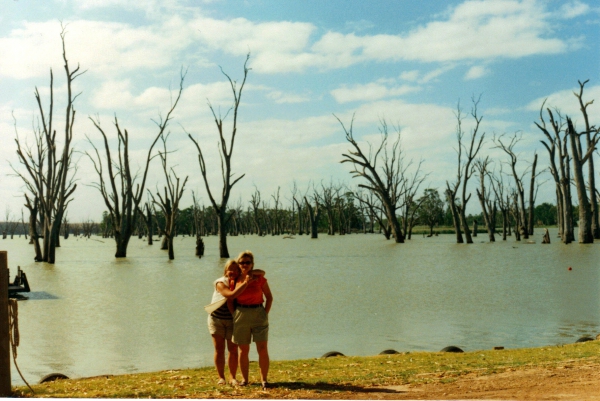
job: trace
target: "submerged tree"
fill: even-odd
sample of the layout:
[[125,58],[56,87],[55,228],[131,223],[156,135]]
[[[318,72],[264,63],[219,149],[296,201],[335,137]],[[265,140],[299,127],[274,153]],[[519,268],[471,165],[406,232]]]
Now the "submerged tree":
[[158,189],[156,193],[158,200],[149,192],[149,194],[152,199],[153,203],[158,205],[162,210],[165,220],[162,231],[166,239],[169,260],[174,260],[174,247],[173,240],[176,229],[176,222],[179,210],[179,203],[183,194],[188,179],[187,175],[182,183],[172,167],[169,167],[167,160],[168,153],[166,143],[169,135],[161,135],[161,139],[163,144],[163,150],[158,152],[166,182],[163,196]]
[[[222,179],[223,185],[219,204],[213,195],[208,181],[207,170],[204,155],[202,148],[189,132],[188,137],[192,140],[196,147],[198,152],[198,159],[201,172],[210,201],[217,214],[218,224],[219,246],[220,258],[229,258],[229,253],[227,245],[227,225],[231,216],[227,211],[227,207],[232,187],[246,175],[244,174],[234,179],[231,169],[231,162],[237,130],[238,114],[242,93],[249,70],[247,66],[250,56],[248,53],[244,65],[244,74],[242,82],[238,90],[236,81],[233,81],[221,68],[221,71],[228,80],[233,94],[233,104],[224,117],[217,115],[213,107],[209,101],[209,106],[215,121],[219,136],[219,145]],[[226,138],[223,125],[223,119],[227,117],[232,110],[233,112],[232,130],[229,139]]]
[[[381,125],[380,130],[383,138],[373,154],[369,144],[369,152],[365,154],[354,138],[353,133],[353,118],[348,129],[336,115],[346,135],[346,139],[352,146],[354,150],[342,155],[344,157],[341,163],[350,163],[354,166],[351,172],[354,178],[362,178],[367,182],[358,185],[359,188],[363,188],[373,192],[379,198],[386,216],[396,243],[404,243],[405,235],[402,231],[396,212],[400,205],[400,200],[403,195],[405,179],[404,175],[406,171],[403,165],[403,159],[400,130],[396,127],[396,139],[391,145],[391,150],[388,150],[388,126],[384,120],[380,121]],[[376,165],[381,162],[381,169]]]
[[71,71],[67,57],[65,41],[66,32],[64,26],[60,35],[62,43],[62,54],[67,81],[66,88],[67,97],[64,125],[64,135],[62,141],[57,139],[57,134],[54,124],[54,84],[52,69],[50,73],[49,105],[45,112],[38,88],[35,88],[35,96],[39,112],[38,124],[34,127],[35,135],[35,148],[30,148],[22,143],[17,132],[16,137],[17,153],[20,163],[25,167],[25,173],[12,168],[23,181],[27,190],[26,199],[26,205],[31,213],[30,224],[36,224],[36,219],[34,213],[39,213],[43,240],[43,246],[39,249],[38,235],[32,226],[31,232],[36,251],[35,261],[45,261],[49,263],[55,263],[55,249],[58,245],[60,228],[69,203],[76,188],[74,177],[76,169],[72,159],[73,153],[72,143],[75,118],[75,113],[74,103],[79,94],[73,95],[73,83],[76,78],[84,73],[79,71],[80,66]]
[[[456,116],[457,120],[456,135],[458,143],[457,153],[458,157],[457,172],[456,180],[451,184],[447,181],[446,196],[451,210],[458,243],[463,243],[461,231],[461,226],[464,232],[467,243],[473,243],[470,230],[466,218],[466,206],[471,196],[470,192],[467,197],[467,188],[468,182],[473,173],[473,169],[472,165],[484,141],[485,133],[480,134],[479,129],[482,118],[478,115],[477,108],[479,100],[473,99],[473,106],[471,111],[471,115],[474,120],[474,126],[471,132],[470,140],[467,147],[464,143],[464,137],[465,133],[462,127],[463,116],[459,105],[458,104]],[[461,198],[457,200],[457,194],[461,187]],[[463,161],[463,150],[465,153],[465,158]]]
[[158,140],[165,132],[169,122],[182,94],[185,74],[182,70],[180,77],[179,91],[175,99],[171,101],[171,106],[164,119],[160,115],[158,121],[154,121],[158,129],[158,133],[150,144],[142,173],[141,181],[137,180],[138,174],[131,169],[130,148],[129,135],[127,129],[122,130],[115,115],[114,123],[117,133],[118,144],[116,155],[112,155],[107,135],[101,126],[99,119],[89,118],[101,134],[104,142],[106,164],[107,172],[104,171],[104,167],[100,153],[92,141],[88,139],[94,150],[95,155],[85,152],[92,162],[99,179],[97,183],[93,184],[100,192],[110,215],[113,233],[116,244],[115,258],[126,257],[128,244],[137,224],[139,216],[138,210],[144,191],[150,163],[153,158],[153,148]]
[[[588,144],[587,149],[582,149],[580,138],[585,132],[577,132],[573,124],[571,119],[567,116],[567,128],[566,135],[568,136],[571,147],[571,151],[573,167],[573,174],[576,187],[579,204],[579,216],[578,235],[580,243],[594,243],[594,237],[592,227],[592,211],[586,188],[583,171],[583,166],[589,161],[599,139],[598,136],[599,133],[592,128],[596,132]],[[595,197],[595,194],[590,195]]]
[[563,243],[568,244],[574,240],[573,205],[572,206],[571,186],[570,158],[567,143],[567,136],[564,129],[565,124],[560,113],[556,111],[556,118],[550,108],[546,108],[551,128],[549,129],[544,118],[543,113],[545,102],[544,100],[540,110],[540,123],[536,122],[536,126],[542,131],[547,139],[540,141],[548,151],[550,164],[549,168],[552,176],[555,182],[555,187],[557,203],[557,210],[559,234]]
[[[600,239],[600,212],[598,209],[598,204],[595,180],[595,172],[593,152],[589,154],[587,162],[588,166],[588,177],[589,198],[591,217],[591,228],[594,239]],[[592,104],[594,100],[584,102],[583,97],[584,87],[589,80],[583,81],[585,82],[578,81],[580,87],[578,92],[573,93],[577,97],[584,121],[585,127],[584,126],[585,131],[580,134],[585,136],[585,140],[588,151],[591,148],[595,148],[597,141],[596,136],[599,130],[594,127],[590,126],[589,118],[587,108]],[[595,131],[596,135],[592,136]]]

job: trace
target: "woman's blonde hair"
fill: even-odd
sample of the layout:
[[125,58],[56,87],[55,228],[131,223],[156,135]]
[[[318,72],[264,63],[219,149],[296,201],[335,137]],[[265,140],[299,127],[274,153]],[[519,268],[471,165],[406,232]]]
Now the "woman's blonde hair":
[[246,257],[251,259],[252,264],[254,264],[254,257],[252,252],[248,250],[244,250],[246,251],[241,252],[236,259],[237,262],[239,263],[242,259],[242,258]]
[[224,268],[224,276],[226,276],[228,270],[237,270],[238,274],[241,274],[241,270],[239,265],[237,261],[231,259],[227,261]]

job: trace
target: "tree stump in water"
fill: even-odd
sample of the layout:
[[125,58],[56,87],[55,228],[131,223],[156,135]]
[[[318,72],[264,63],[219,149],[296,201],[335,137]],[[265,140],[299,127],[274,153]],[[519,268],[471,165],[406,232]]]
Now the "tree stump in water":
[[203,241],[201,237],[198,237],[196,241],[196,248],[195,255],[199,257],[200,258],[203,256],[204,252],[204,245]]
[[542,240],[542,244],[550,244],[550,237],[548,229],[546,227],[545,232]]

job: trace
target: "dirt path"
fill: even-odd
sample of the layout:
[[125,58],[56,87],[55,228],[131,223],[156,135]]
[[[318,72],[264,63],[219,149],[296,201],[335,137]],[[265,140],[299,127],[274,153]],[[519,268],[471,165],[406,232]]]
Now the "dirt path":
[[437,382],[429,384],[370,388],[350,393],[343,393],[338,397],[325,396],[322,398],[357,399],[397,399],[462,400],[468,399],[513,400],[578,400],[600,401],[600,364],[578,364],[576,365],[566,365],[552,369],[538,368],[508,371],[501,373],[483,376],[469,375],[461,377],[450,383]]

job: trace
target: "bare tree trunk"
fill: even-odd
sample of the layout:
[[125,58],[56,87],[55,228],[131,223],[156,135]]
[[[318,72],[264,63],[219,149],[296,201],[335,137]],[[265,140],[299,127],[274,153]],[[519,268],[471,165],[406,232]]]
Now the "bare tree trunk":
[[312,240],[318,238],[318,224],[321,212],[318,201],[315,196],[315,207],[313,208],[310,204],[305,196],[304,198],[310,220],[311,236]]
[[588,148],[584,156],[581,149],[580,138],[579,134],[574,129],[571,119],[567,117],[567,123],[568,125],[567,134],[570,139],[574,179],[576,186],[579,203],[579,220],[578,231],[579,243],[594,243],[594,236],[592,230],[592,215],[590,205],[587,194],[583,172],[583,166],[595,149],[596,144],[598,140],[596,133],[591,144],[592,148]]
[[529,236],[534,234],[534,222],[535,200],[535,189],[536,169],[538,157],[537,152],[534,156],[534,160],[532,166],[529,195],[529,202],[528,219],[527,228]]
[[[591,220],[591,228],[592,234],[595,239],[600,239],[600,222],[597,197],[596,196],[595,177],[595,173],[593,153],[590,153],[588,161],[588,181],[590,202]],[[584,86],[589,80],[583,82],[579,81],[580,89],[579,93],[574,93],[578,99],[581,111],[584,118],[585,126],[585,134],[587,146],[588,149],[595,147],[597,142],[594,138],[591,137],[592,129],[589,123],[589,119],[587,111],[587,107],[593,103],[593,100],[584,103],[583,96]]]
[[245,173],[234,179],[231,170],[231,161],[237,129],[237,120],[239,107],[243,90],[249,70],[247,66],[250,55],[249,53],[244,64],[244,78],[238,90],[237,84],[226,74],[221,70],[228,80],[233,94],[234,102],[232,107],[233,113],[232,132],[228,142],[223,131],[223,119],[215,113],[214,109],[209,102],[209,106],[215,121],[219,135],[219,147],[223,182],[222,197],[219,205],[213,196],[208,182],[206,166],[202,150],[198,142],[188,132],[188,136],[194,143],[198,152],[198,157],[201,173],[212,205],[217,213],[218,219],[220,258],[228,258],[229,254],[226,241],[227,239],[227,205],[230,195],[232,187],[240,180],[244,177]]

